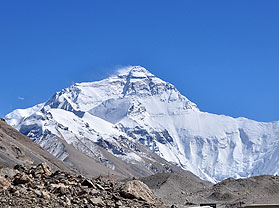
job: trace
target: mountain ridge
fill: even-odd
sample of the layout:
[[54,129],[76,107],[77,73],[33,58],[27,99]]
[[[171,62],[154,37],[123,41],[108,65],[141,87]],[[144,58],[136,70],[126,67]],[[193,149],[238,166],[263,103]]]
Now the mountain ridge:
[[[127,68],[120,73],[103,80],[95,82],[77,83],[54,94],[48,101],[27,110],[17,110],[9,114],[5,118],[11,125],[43,146],[46,141],[51,141],[50,135],[58,135],[68,143],[73,144],[76,148],[86,140],[93,153],[97,146],[103,145],[113,154],[122,159],[142,162],[137,156],[141,157],[143,153],[128,145],[124,150],[119,143],[140,143],[164,159],[194,173],[203,179],[213,182],[220,181],[228,177],[245,177],[264,173],[277,174],[276,167],[279,167],[279,160],[275,154],[279,148],[279,122],[266,123],[258,122],[243,118],[234,118],[223,115],[217,115],[200,111],[196,105],[180,93],[173,85],[158,78],[143,67],[136,66]],[[48,148],[49,152],[62,151],[61,149],[55,150],[53,146]],[[112,138],[120,138],[121,135],[125,140]],[[96,157],[101,157],[97,153]],[[267,162],[271,158],[272,162]]]

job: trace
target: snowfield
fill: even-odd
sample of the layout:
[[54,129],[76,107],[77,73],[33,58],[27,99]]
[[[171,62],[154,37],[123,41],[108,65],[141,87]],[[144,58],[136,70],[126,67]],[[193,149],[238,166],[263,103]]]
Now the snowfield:
[[4,117],[8,123],[40,144],[60,159],[64,159],[68,156],[64,151],[63,147],[55,137],[59,137],[88,155],[94,155],[98,157],[104,157],[95,146],[105,146],[108,151],[125,161],[136,162],[143,162],[142,153],[132,148],[130,142],[139,142],[163,158],[197,175],[203,179],[213,182],[220,181],[229,177],[245,177],[263,174],[278,174],[279,166],[279,122],[262,123],[242,118],[235,119],[231,117],[201,112],[195,104],[179,93],[173,85],[156,77],[144,68],[138,66],[123,69],[119,74],[97,82],[79,83],[73,85],[56,93],[46,102],[27,109],[16,110]]

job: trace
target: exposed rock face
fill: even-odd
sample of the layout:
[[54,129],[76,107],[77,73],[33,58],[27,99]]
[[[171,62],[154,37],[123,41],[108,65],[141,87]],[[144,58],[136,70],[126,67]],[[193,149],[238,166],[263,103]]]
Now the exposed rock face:
[[76,176],[70,173],[60,171],[52,172],[46,164],[40,164],[36,166],[27,167],[23,166],[16,166],[18,173],[10,178],[8,175],[0,176],[0,207],[89,207],[141,207],[165,207],[162,203],[158,201],[152,192],[146,185],[139,181],[131,181],[126,183],[103,177],[99,177],[91,179],[80,176],[82,175]]

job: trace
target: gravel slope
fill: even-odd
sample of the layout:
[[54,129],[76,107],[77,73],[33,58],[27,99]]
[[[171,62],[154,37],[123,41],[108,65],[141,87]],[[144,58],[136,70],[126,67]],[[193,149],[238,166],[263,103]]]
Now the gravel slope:
[[218,207],[237,207],[250,204],[279,204],[279,176],[264,175],[241,179],[237,179],[229,178],[217,184],[210,184],[199,179],[191,174],[187,175],[181,175],[165,173],[162,173],[151,176],[142,178],[140,180],[147,184],[162,201],[169,206],[174,205],[181,207],[187,207],[191,205],[197,205],[201,203],[216,203]]

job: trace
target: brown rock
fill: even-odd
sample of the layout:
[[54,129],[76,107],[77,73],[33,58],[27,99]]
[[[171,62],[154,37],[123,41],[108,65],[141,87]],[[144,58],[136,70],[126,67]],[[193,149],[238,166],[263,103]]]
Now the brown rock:
[[62,187],[58,187],[60,188],[55,189],[54,193],[57,193],[61,195],[65,195],[67,192],[68,191],[64,188]]
[[70,185],[76,185],[77,183],[77,182],[74,176],[70,176],[68,179]]
[[91,195],[98,193],[99,193],[99,191],[95,189],[91,189],[90,192]]
[[58,184],[50,184],[50,187],[49,185],[48,189],[51,193],[58,194],[61,196],[61,195],[65,195],[65,194],[69,193],[68,186],[63,185],[65,184],[60,183]]
[[122,206],[123,205],[121,201],[120,200],[116,202],[117,207],[118,206]]
[[50,176],[52,173],[50,168],[46,163],[42,163],[38,165],[37,166],[35,169],[35,176],[41,175],[45,175]]
[[5,177],[0,176],[0,188],[1,186],[4,190],[5,189],[9,188],[11,184],[10,183]]
[[33,190],[33,192],[37,197],[41,197],[41,193],[42,195],[41,191],[37,190]]
[[11,168],[2,168],[0,171],[0,175],[5,176],[7,176],[11,178],[15,176],[15,175],[19,173],[19,171]]
[[41,197],[45,199],[50,199],[51,198],[49,192],[45,191],[42,191],[41,193]]
[[14,169],[22,172],[26,170],[25,166],[24,165],[20,165],[18,164],[14,166]]
[[95,187],[94,186],[93,184],[90,180],[86,179],[82,181],[81,185],[83,186],[87,186],[89,188]]
[[60,187],[65,188],[67,187],[63,184],[61,183],[57,184],[50,184],[51,189],[60,188]]
[[67,206],[71,206],[71,201],[67,196],[65,199],[65,202]]
[[125,197],[132,199],[134,199],[134,198],[143,200],[149,203],[153,203],[156,199],[156,198],[153,192],[149,189],[147,185],[142,182],[138,180],[133,180],[128,182],[127,182],[124,187],[121,191],[121,194]]
[[99,198],[95,197],[92,197],[94,198],[89,199],[89,201],[92,205],[99,206],[105,206],[105,204],[102,199],[98,197]]
[[14,178],[13,183],[14,185],[25,184],[31,182],[31,180],[29,176],[23,173],[21,173],[17,174]]
[[96,187],[101,190],[105,190],[101,185],[97,184],[96,183]]

